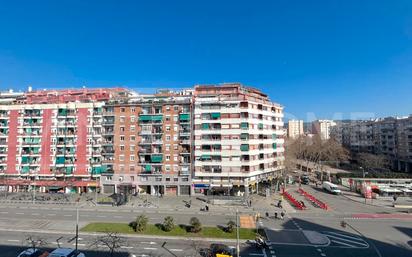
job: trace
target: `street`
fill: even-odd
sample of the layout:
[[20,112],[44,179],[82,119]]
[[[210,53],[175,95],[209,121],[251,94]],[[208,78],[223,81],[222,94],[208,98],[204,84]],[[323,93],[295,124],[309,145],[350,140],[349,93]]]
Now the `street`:
[[[307,210],[294,210],[285,200],[283,204],[287,212],[284,220],[274,219],[274,213],[281,210],[273,206],[275,200],[257,196],[253,197],[253,208],[241,207],[240,212],[246,215],[258,212],[263,215],[257,225],[265,231],[271,245],[264,250],[256,248],[254,244],[241,240],[240,256],[282,257],[287,256],[302,256],[315,257],[364,256],[372,257],[411,256],[412,215],[398,213],[390,207],[367,205],[351,200],[341,195],[331,195],[310,186],[301,187],[329,205],[329,210],[320,209],[306,202]],[[61,247],[74,247],[74,235],[76,212],[75,206],[53,206],[9,204],[0,207],[0,240],[2,257],[16,256],[18,252],[26,246],[25,239],[29,235],[38,235],[46,240],[50,248],[57,247],[57,238]],[[234,220],[233,208],[225,212],[217,207],[209,213],[200,212],[196,209],[153,209],[118,207],[95,207],[85,206],[80,208],[80,227],[92,222],[111,222],[128,223],[142,213],[148,216],[151,223],[160,223],[168,215],[173,216],[177,224],[187,224],[190,218],[194,216],[198,217],[203,225],[213,226],[224,225],[230,220]],[[206,249],[213,241],[193,238],[189,239],[179,239],[127,234],[125,243],[116,256],[196,256],[202,249]],[[97,234],[80,232],[79,248],[90,256],[103,256],[107,250],[103,247],[96,248],[91,246]],[[303,197],[297,194],[296,189],[292,187],[288,191],[299,200],[306,201]],[[220,240],[232,247],[236,247],[236,240]],[[340,225],[343,220],[349,225],[344,228]],[[264,212],[268,212],[269,217],[265,217]]]

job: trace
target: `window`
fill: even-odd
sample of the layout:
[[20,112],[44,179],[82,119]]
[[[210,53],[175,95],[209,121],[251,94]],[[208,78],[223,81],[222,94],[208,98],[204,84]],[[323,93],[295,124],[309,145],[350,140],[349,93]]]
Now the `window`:
[[134,161],[135,160],[135,156],[134,155],[130,155],[130,161]]
[[165,170],[168,172],[170,172],[171,168],[171,166],[169,165],[165,165]]
[[166,151],[170,151],[170,145],[166,145],[165,148]]
[[173,180],[175,181],[173,182],[178,182],[178,178],[175,177]]
[[170,121],[170,115],[166,115],[165,120],[166,121]]
[[120,111],[124,113],[125,112],[125,108],[123,106],[122,108],[121,106]]
[[134,152],[135,150],[135,146],[134,145],[130,145],[130,152]]
[[131,132],[135,132],[135,126],[133,124],[131,127],[130,125],[130,130]]
[[174,150],[178,150],[178,145],[176,144],[174,144]]
[[120,141],[125,141],[125,136],[120,136]]
[[124,155],[119,155],[119,161],[124,161]]
[[130,122],[133,122],[131,123],[135,122],[135,116],[131,116],[130,118]]
[[124,123],[125,122],[125,118],[126,117],[122,116],[120,118],[120,123]]
[[179,106],[174,106],[174,111],[178,111],[179,110]]
[[105,179],[107,181],[112,181],[112,176],[106,176]]
[[166,161],[170,161],[170,155],[166,155]]
[[173,138],[174,141],[177,141],[178,140],[178,136],[176,135],[174,135]]
[[[130,111],[131,109],[131,112],[135,113],[134,112],[136,111],[135,107],[131,107]],[[133,116],[133,118],[134,118],[134,117]]]
[[177,126],[174,126],[174,131],[176,132],[178,128]]
[[167,112],[168,111],[170,110],[170,106],[168,104],[166,107]]
[[[135,171],[134,170],[134,166],[130,166],[130,171]],[[130,176],[131,181],[134,181],[134,176]],[[132,169],[133,167],[133,170]]]
[[170,177],[166,177],[168,178],[165,179],[167,182],[170,181]]
[[125,127],[120,127],[120,131],[123,132],[125,131]]
[[124,151],[125,150],[125,146],[123,145],[121,145],[120,148],[121,151]]
[[166,131],[170,131],[171,126],[170,128],[170,126],[166,126]]
[[167,135],[166,137],[166,141],[170,141],[170,137],[171,139],[170,135]]
[[130,141],[135,141],[135,136],[131,136],[130,139]]
[[182,180],[180,181],[184,182],[188,182],[188,178],[186,177],[184,177],[180,179]]
[[174,155],[174,161],[178,161],[178,156],[176,155]]

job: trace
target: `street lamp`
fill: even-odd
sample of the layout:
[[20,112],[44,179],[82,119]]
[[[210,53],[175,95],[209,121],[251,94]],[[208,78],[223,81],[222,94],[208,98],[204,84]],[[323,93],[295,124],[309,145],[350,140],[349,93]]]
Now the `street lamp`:
[[237,236],[237,240],[236,251],[237,257],[239,257],[240,246],[239,245],[239,224],[238,209],[236,209],[236,223],[237,233],[236,231]]

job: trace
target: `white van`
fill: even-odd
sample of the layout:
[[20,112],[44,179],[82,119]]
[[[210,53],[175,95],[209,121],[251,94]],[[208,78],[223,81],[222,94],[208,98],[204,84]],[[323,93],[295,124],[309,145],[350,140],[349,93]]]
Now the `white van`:
[[329,192],[330,193],[335,194],[339,194],[342,192],[338,189],[337,185],[334,184],[330,182],[324,181],[322,185],[322,187],[324,190]]

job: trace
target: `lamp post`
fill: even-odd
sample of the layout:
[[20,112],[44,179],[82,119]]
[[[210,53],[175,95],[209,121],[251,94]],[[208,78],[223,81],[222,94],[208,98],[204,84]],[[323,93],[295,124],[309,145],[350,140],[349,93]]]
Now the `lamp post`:
[[239,257],[240,246],[239,245],[239,224],[238,209],[236,209],[236,226],[237,230],[236,232],[237,240],[236,251],[237,257]]
[[366,189],[365,176],[365,171],[363,167],[359,167],[362,171],[363,183],[362,181],[363,191],[364,196],[365,204],[367,204]]

